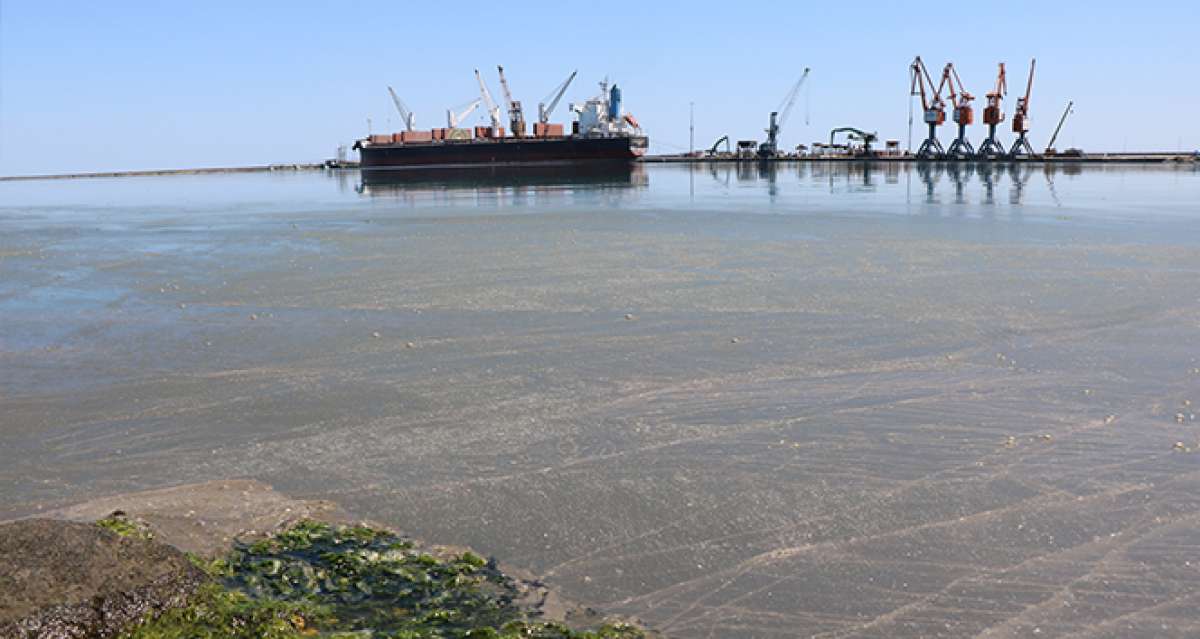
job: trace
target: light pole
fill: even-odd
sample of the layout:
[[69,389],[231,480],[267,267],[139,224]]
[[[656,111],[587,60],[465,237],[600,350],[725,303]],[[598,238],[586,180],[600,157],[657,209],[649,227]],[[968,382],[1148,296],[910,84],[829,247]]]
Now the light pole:
[[694,102],[689,102],[689,156],[694,155]]

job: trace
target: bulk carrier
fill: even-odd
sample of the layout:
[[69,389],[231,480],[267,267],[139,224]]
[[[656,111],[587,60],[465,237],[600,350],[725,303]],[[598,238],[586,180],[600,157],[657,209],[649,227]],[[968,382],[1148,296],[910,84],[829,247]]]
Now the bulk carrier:
[[[500,112],[478,71],[475,72],[482,96],[460,113],[447,111],[447,127],[416,131],[413,125],[414,117],[390,86],[389,91],[406,127],[405,131],[392,134],[372,134],[355,142],[353,148],[359,152],[361,169],[372,170],[411,167],[444,167],[539,164],[606,161],[629,162],[645,154],[649,141],[633,116],[622,111],[621,90],[615,85],[609,86],[607,80],[600,83],[601,93],[579,105],[569,105],[574,117],[570,133],[565,133],[563,125],[549,123],[549,116],[574,77],[574,73],[553,92],[547,103],[539,104],[538,120],[527,133],[521,102],[512,100],[502,68],[498,67],[508,109],[510,128],[507,133],[500,118]],[[469,128],[457,126],[482,102],[485,106],[492,125]]]

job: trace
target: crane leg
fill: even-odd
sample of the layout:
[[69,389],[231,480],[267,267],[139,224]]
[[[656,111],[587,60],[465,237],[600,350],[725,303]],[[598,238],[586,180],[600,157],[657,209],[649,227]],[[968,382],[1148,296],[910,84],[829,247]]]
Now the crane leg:
[[1029,142],[1028,141],[1025,133],[1021,133],[1013,145],[1009,152],[1009,157],[1014,158],[1024,155],[1025,156],[1033,156],[1034,152]]
[[1000,157],[1006,155],[1005,149],[996,139],[996,125],[993,124],[989,126],[988,136],[982,144],[977,153],[977,157],[984,159],[994,157]]
[[929,123],[929,133],[928,137],[919,148],[917,153],[917,157],[923,159],[941,159],[945,154],[943,147],[936,137],[936,124]]
[[974,148],[966,138],[965,135],[966,126],[960,123],[959,128],[958,137],[952,142],[947,153],[948,156],[955,159],[969,159],[975,155]]

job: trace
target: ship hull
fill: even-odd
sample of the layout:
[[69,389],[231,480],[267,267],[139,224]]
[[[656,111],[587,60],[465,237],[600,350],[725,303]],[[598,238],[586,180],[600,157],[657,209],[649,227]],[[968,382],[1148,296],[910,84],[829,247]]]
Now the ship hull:
[[597,138],[566,137],[562,138],[508,138],[485,141],[451,141],[428,143],[408,143],[384,145],[367,144],[359,148],[362,169],[382,169],[408,167],[476,166],[538,164],[566,162],[633,160],[645,153],[647,142],[646,137],[623,137]]

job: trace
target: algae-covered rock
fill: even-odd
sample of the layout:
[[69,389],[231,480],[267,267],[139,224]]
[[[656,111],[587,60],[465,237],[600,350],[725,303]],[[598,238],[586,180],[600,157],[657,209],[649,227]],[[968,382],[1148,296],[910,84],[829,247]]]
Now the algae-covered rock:
[[224,557],[209,562],[206,568],[223,589],[207,589],[193,606],[150,621],[128,633],[134,639],[192,636],[238,638],[255,636],[298,637],[306,635],[417,638],[532,637],[546,639],[632,639],[645,636],[637,627],[600,621],[590,629],[576,629],[543,619],[539,608],[524,604],[523,584],[475,553],[421,546],[388,530],[359,525],[340,525],[307,520],[267,538],[240,543]]
[[52,516],[71,520],[29,520],[0,524],[0,638],[113,637],[119,639],[299,639],[305,637],[395,639],[632,639],[656,635],[563,600],[542,581],[465,549],[425,544],[375,524],[352,524],[334,504],[289,499],[263,484],[247,480],[223,480],[104,498],[52,512]]
[[33,519],[0,524],[0,637],[33,637],[49,639],[84,637],[112,637],[134,621],[187,603],[189,597],[206,578],[180,551],[137,534],[121,535],[109,528],[124,528],[115,521],[106,528],[95,524],[55,520]]

